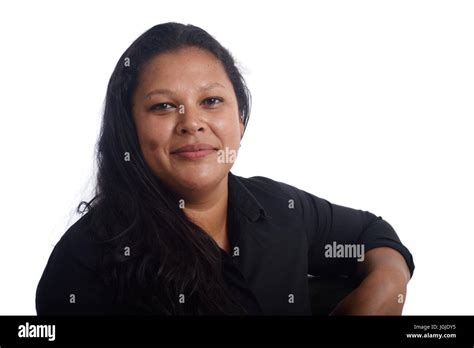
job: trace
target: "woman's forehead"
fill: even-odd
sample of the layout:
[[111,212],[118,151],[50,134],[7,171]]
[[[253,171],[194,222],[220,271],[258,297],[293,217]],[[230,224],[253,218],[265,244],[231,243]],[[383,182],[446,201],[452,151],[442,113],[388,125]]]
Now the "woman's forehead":
[[148,62],[142,72],[139,85],[146,90],[144,92],[147,96],[151,93],[151,89],[155,90],[165,89],[171,91],[190,88],[197,91],[208,90],[220,88],[227,89],[231,87],[231,83],[227,76],[222,64],[215,56],[205,50],[192,47],[190,48],[184,48],[174,51],[161,54],[155,57]]
[[219,70],[219,72],[224,72],[222,63],[214,55],[208,51],[200,48],[192,47],[186,47],[159,54],[149,60],[145,67],[146,70],[166,73],[172,69],[173,71],[192,70],[200,71],[203,70],[209,71],[210,70]]

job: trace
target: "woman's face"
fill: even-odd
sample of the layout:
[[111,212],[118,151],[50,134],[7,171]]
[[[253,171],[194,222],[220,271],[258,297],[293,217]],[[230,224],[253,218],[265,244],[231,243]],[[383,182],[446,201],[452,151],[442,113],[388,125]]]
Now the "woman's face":
[[[157,177],[177,193],[211,189],[225,178],[232,166],[239,147],[244,128],[239,116],[237,102],[234,90],[221,62],[208,51],[193,47],[187,47],[157,56],[146,64],[141,74],[137,88],[133,96],[133,117],[137,129],[141,150],[147,163]],[[213,149],[206,151],[188,151],[175,153],[180,147],[205,143]]]

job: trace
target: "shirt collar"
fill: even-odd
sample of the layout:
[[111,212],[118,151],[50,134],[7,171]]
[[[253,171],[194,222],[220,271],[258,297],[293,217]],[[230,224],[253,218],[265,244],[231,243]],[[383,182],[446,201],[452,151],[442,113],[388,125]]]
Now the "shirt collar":
[[253,194],[246,187],[243,182],[246,179],[235,175],[230,172],[229,171],[228,180],[229,200],[230,204],[241,212],[249,218],[251,222],[256,222],[260,217],[267,218],[268,216],[263,207]]

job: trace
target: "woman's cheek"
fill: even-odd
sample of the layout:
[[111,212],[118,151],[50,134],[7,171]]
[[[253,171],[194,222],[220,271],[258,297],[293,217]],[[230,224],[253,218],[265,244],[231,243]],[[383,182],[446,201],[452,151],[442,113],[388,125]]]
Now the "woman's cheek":
[[160,122],[154,122],[156,123],[149,124],[146,129],[147,135],[146,135],[148,147],[150,151],[154,152],[156,151],[167,142],[171,135],[172,135],[173,129],[170,125]]
[[240,136],[240,128],[238,124],[228,119],[227,120],[223,120],[219,122],[216,126],[216,133],[219,137],[221,141],[225,145],[229,146],[234,145],[239,142]]

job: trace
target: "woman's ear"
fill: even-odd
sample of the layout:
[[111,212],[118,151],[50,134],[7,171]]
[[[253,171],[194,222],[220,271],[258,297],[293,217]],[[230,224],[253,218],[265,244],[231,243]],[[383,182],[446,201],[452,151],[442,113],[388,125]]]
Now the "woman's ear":
[[241,136],[240,138],[242,139],[244,133],[245,127],[242,121],[240,121],[240,130]]

